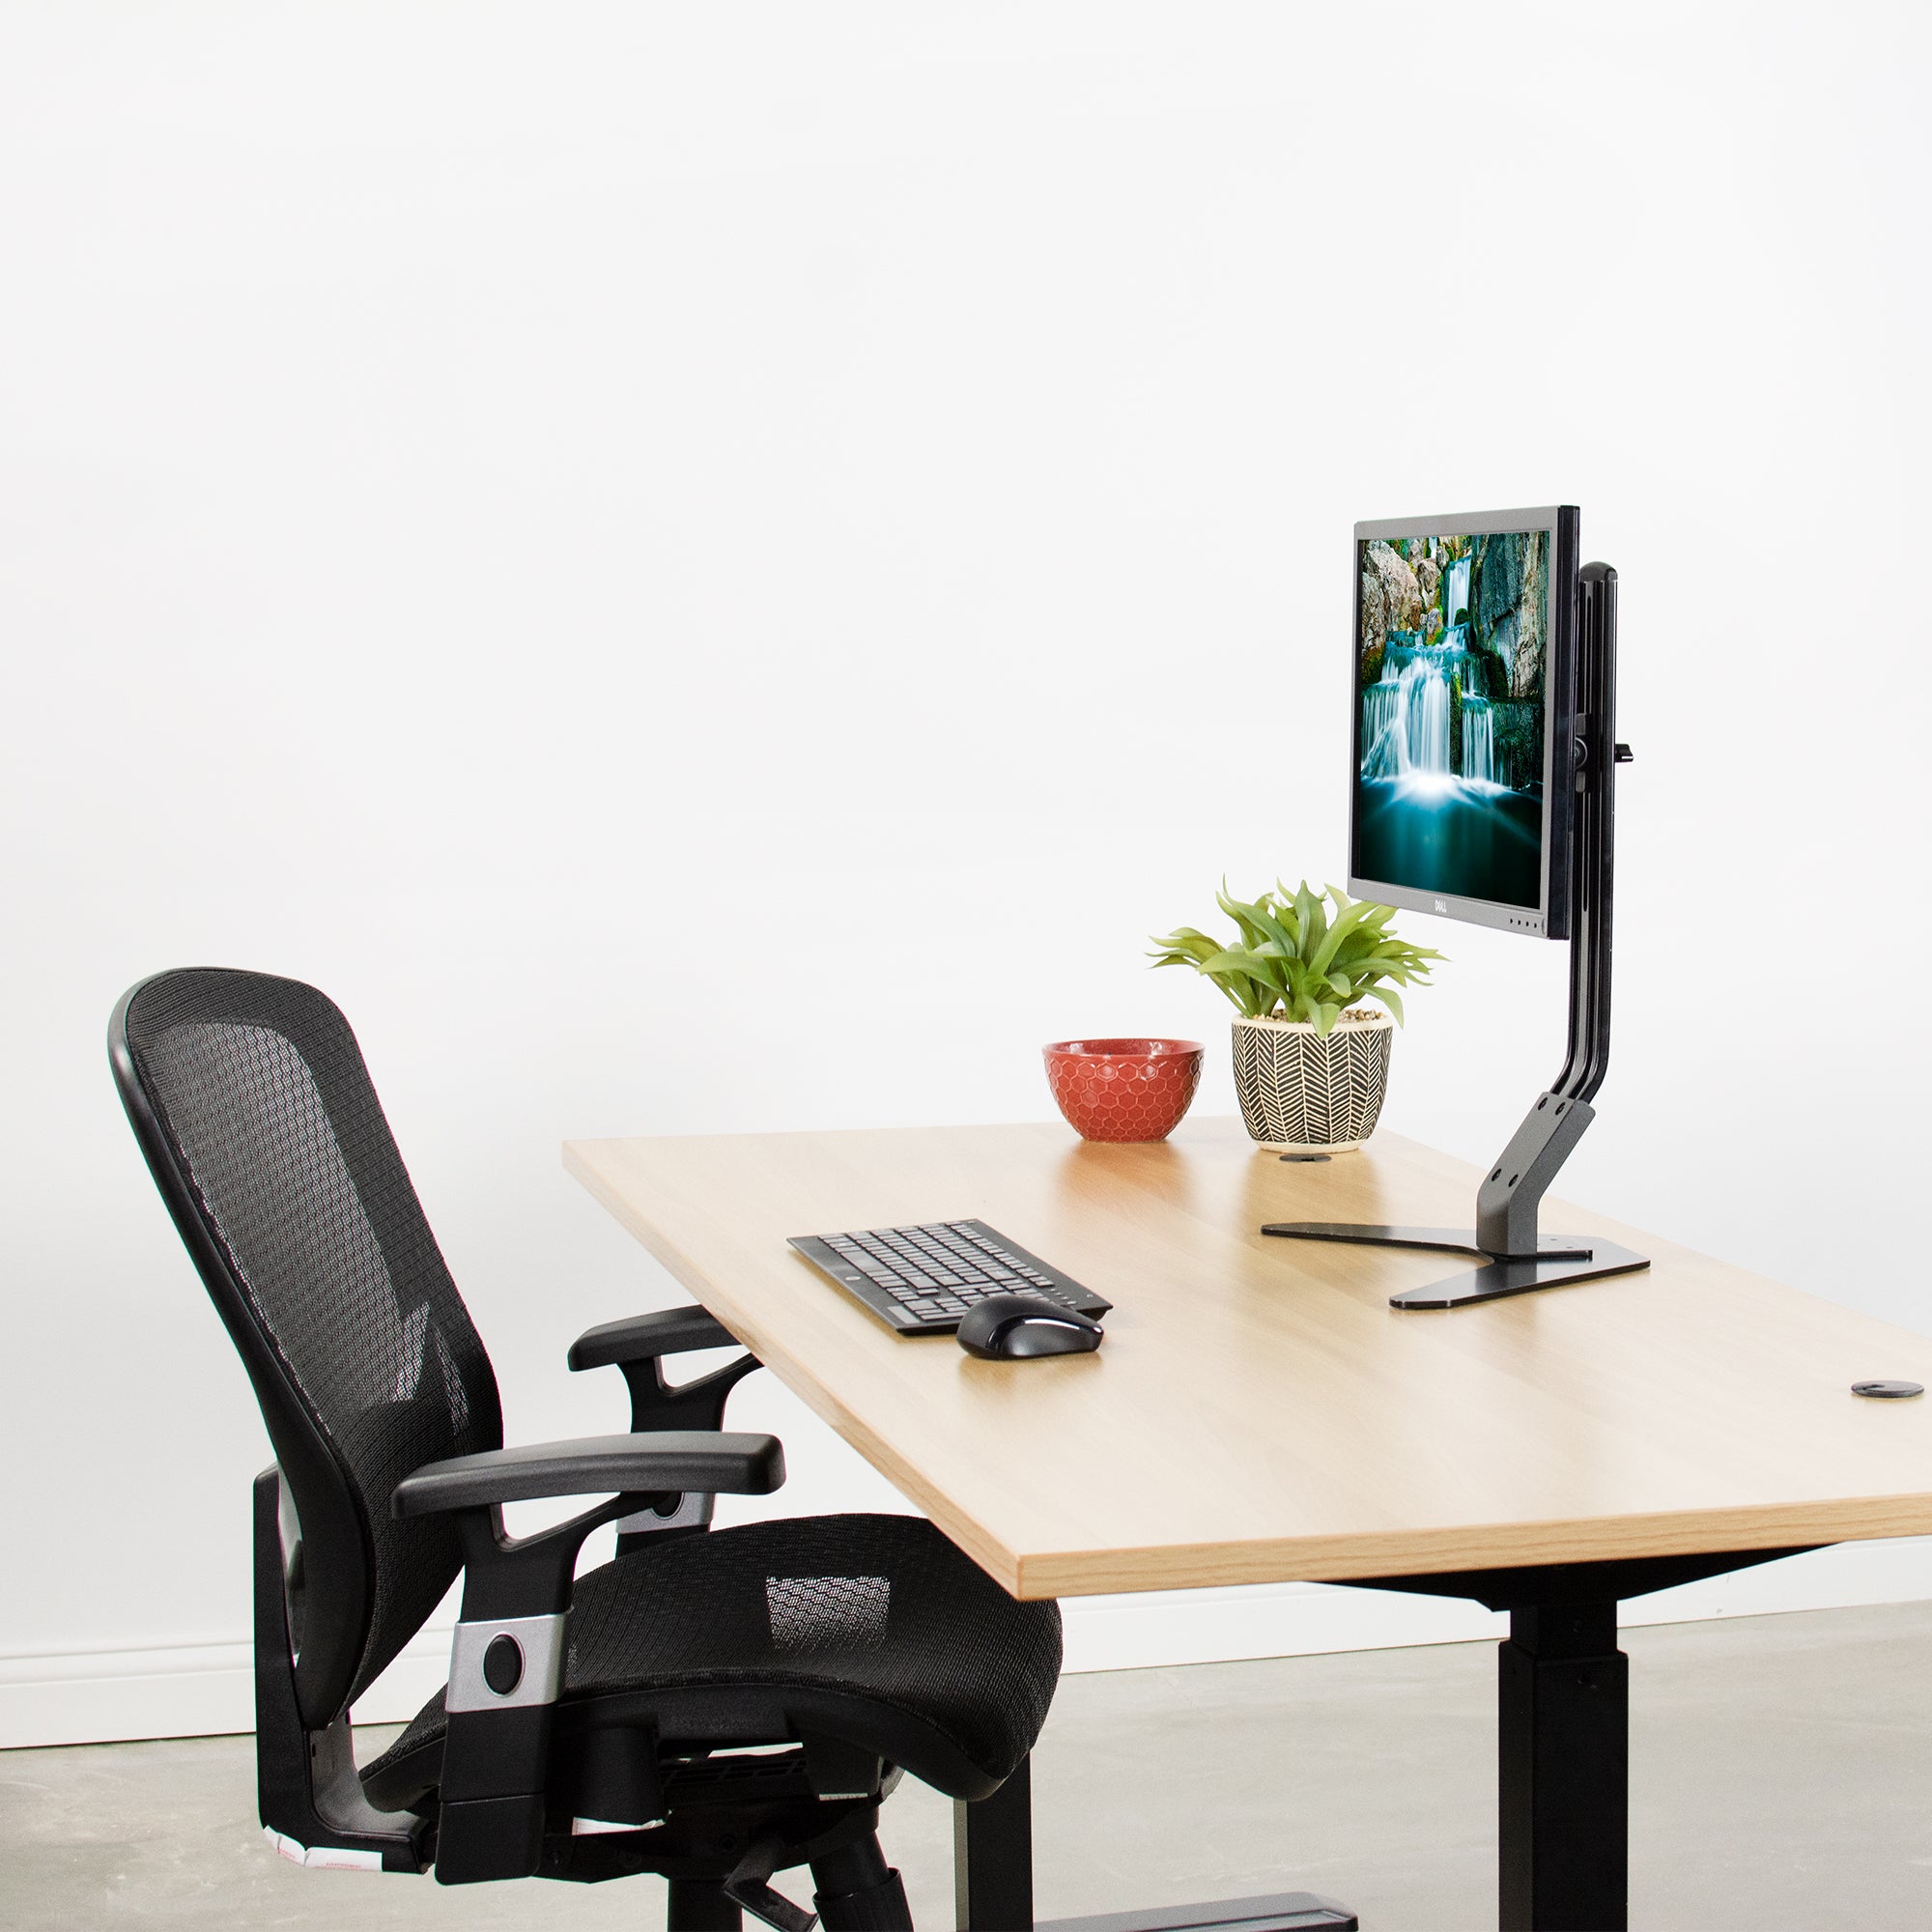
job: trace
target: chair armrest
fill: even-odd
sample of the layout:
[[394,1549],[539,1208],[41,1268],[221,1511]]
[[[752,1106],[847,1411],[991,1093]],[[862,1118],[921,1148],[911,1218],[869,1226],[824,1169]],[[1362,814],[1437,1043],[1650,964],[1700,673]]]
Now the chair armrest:
[[674,1386],[665,1378],[663,1357],[687,1351],[737,1345],[729,1330],[703,1309],[695,1305],[657,1311],[602,1324],[585,1331],[570,1349],[566,1361],[573,1372],[613,1364],[621,1369],[632,1399],[632,1430],[655,1434],[723,1429],[725,1401],[733,1385],[762,1364],[750,1352],[695,1380]]
[[[440,1883],[455,1884],[530,1876],[540,1870],[550,1801],[550,1755],[554,1713],[563,1683],[574,1565],[586,1536],[637,1508],[639,1497],[691,1491],[769,1493],[785,1480],[781,1445],[768,1435],[658,1431],[647,1435],[605,1435],[485,1452],[430,1463],[402,1479],[390,1504],[398,1519],[450,1513],[464,1554],[463,1600],[443,1699],[447,1721],[440,1778],[436,1866]],[[604,1498],[569,1520],[522,1539],[503,1533],[502,1503],[585,1494]]]
[[392,1514],[402,1519],[531,1499],[605,1493],[675,1493],[686,1491],[748,1494],[769,1494],[782,1486],[785,1474],[781,1445],[769,1435],[664,1431],[646,1435],[605,1435],[484,1452],[428,1463],[402,1480],[392,1495]]
[[599,1324],[585,1331],[570,1348],[566,1365],[573,1371],[654,1359],[662,1356],[695,1350],[738,1346],[736,1339],[718,1320],[696,1305],[656,1311]]

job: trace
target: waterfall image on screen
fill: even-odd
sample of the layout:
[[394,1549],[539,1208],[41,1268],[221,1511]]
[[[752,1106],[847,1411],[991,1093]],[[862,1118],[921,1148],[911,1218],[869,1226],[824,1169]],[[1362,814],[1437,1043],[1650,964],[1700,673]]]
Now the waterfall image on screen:
[[1548,530],[1473,536],[1441,535],[1359,543],[1358,723],[1354,871],[1363,880],[1534,909],[1540,903],[1549,564]]

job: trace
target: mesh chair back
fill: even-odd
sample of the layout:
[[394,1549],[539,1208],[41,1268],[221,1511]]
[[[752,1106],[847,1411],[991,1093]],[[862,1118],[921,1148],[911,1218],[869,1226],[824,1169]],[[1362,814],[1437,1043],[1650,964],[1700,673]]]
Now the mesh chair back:
[[347,1021],[326,996],[299,982],[245,972],[199,968],[163,974],[133,988],[117,1012],[111,1042],[122,1090],[158,1184],[249,1369],[302,1530],[302,1600],[297,1630],[298,1692],[308,1723],[326,1724],[367,1687],[429,1616],[461,1568],[455,1530],[446,1517],[395,1521],[388,1501],[399,1479],[430,1460],[501,1446],[500,1407],[493,1371],[422,1212]]

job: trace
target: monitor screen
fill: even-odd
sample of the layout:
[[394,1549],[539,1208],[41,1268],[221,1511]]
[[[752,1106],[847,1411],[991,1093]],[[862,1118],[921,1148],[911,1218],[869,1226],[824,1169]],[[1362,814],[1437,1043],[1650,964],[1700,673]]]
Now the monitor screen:
[[1566,689],[1575,604],[1576,512],[1546,510],[1357,526],[1350,878],[1355,893],[1478,922],[1559,937],[1563,924],[1566,759],[1558,757],[1558,697]]

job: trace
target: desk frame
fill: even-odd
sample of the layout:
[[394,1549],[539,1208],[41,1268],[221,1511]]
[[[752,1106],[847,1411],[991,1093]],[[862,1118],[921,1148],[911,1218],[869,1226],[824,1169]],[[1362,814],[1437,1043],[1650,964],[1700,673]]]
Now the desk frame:
[[1500,1932],[1623,1932],[1628,1923],[1628,1661],[1617,1645],[1619,1602],[1804,1552],[1802,1548],[1365,1580],[1361,1586],[1471,1599],[1510,1615],[1510,1636],[1498,1645],[1498,1835]]
[[[1498,1846],[1500,1932],[1623,1932],[1628,1924],[1628,1660],[1618,1647],[1618,1605],[1625,1600],[1804,1552],[1799,1548],[1362,1580],[1358,1587],[1469,1599],[1510,1615],[1510,1635],[1498,1645]],[[1002,1932],[1033,1927],[1030,1767],[1024,1763],[999,1793],[978,1804],[954,1804],[955,1907],[958,1932]],[[1169,1927],[1350,1925],[1354,1920],[1308,1911],[1334,1904],[1301,1892],[1273,1900],[1274,1912],[1233,1920],[1234,1901],[1157,1916]],[[1120,1914],[1109,1932],[1132,1932],[1156,1921]]]
[[[1254,1151],[1235,1122],[1198,1121],[1159,1147],[1086,1146],[1046,1125],[574,1144],[565,1163],[683,1285],[1013,1596],[1037,1598],[1296,1579],[1476,1600],[1511,1617],[1498,1661],[1500,1920],[1507,1932],[1611,1932],[1627,1922],[1628,1667],[1615,1640],[1619,1601],[1846,1540],[1932,1534],[1932,1408],[1857,1401],[1851,1385],[1880,1373],[1932,1383],[1932,1341],[1566,1208],[1565,1220],[1650,1253],[1650,1271],[1458,1313],[1397,1315],[1388,1294],[1423,1284],[1426,1258],[1400,1250],[1267,1240],[1259,1228],[1277,1220],[1439,1222],[1471,1183],[1468,1167],[1388,1134],[1345,1162],[1289,1168]],[[884,1335],[783,1247],[788,1234],[929,1218],[937,1201],[990,1221],[1117,1300],[1107,1350],[1048,1365],[964,1362],[953,1350]],[[1019,1783],[958,1817],[960,1925],[977,1932],[1032,1924],[1027,1788]],[[1135,1424],[1156,1407],[1188,1417],[1186,1480]],[[1073,1507],[1028,1479],[1039,1460],[1103,1472]],[[1229,1903],[1196,1912],[1196,1925],[1267,1924]],[[1105,1932],[1187,1924],[1170,1914],[1118,1918]],[[1022,1454],[1009,1421],[1022,1401],[1030,1427]],[[1425,1454],[1467,1424],[1454,1459]]]

